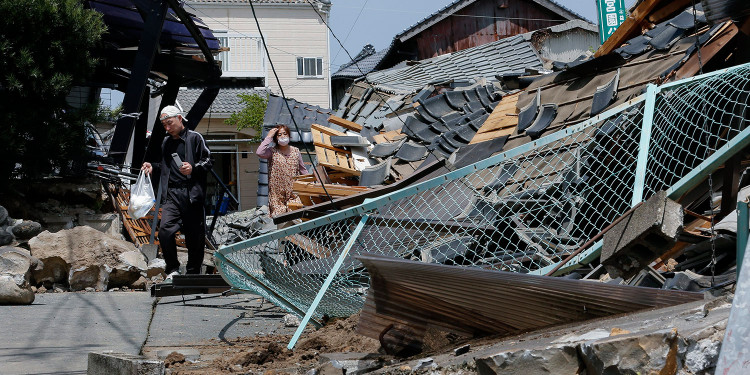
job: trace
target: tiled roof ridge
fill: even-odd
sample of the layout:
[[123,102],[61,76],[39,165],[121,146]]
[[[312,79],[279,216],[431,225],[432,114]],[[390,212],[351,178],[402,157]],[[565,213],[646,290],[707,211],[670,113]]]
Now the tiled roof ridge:
[[340,68],[337,72],[345,69],[351,66],[365,58],[374,55],[376,51],[373,45],[368,43],[362,49],[352,60],[340,66]]

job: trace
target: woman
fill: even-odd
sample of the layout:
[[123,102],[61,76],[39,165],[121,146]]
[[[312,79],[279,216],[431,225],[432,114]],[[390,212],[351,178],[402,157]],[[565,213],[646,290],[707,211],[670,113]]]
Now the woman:
[[291,201],[295,201],[299,202],[299,199],[293,191],[293,187],[294,177],[301,174],[307,174],[308,172],[303,162],[300,150],[297,148],[289,145],[290,138],[289,137],[290,133],[289,128],[285,125],[279,125],[271,130],[258,148],[256,152],[259,157],[264,159],[268,159],[269,167],[269,207],[271,216],[275,217],[289,211],[286,204]]

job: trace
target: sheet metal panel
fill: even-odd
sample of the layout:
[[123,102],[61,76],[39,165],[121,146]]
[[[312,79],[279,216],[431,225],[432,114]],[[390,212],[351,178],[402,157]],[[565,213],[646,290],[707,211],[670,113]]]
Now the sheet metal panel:
[[[415,336],[411,345],[418,345],[422,338],[418,336],[430,327],[465,335],[509,335],[540,328],[651,308],[665,307],[704,299],[703,293],[666,290],[608,284],[588,281],[423,263],[374,255],[358,256],[370,274],[371,284],[356,332],[375,339],[388,330],[404,331]],[[404,345],[395,335],[385,335],[382,340],[393,345]]]

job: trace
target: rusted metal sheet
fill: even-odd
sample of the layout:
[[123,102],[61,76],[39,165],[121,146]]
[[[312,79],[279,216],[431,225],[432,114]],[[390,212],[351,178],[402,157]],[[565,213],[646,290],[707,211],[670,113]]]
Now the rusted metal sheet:
[[419,351],[425,332],[432,329],[464,336],[509,335],[555,325],[585,320],[650,308],[670,306],[704,299],[701,293],[606,284],[597,282],[423,263],[373,255],[357,256],[370,273],[371,284],[356,332],[380,340],[386,348],[408,348]]
[[433,57],[481,45],[508,37],[551,26],[564,23],[566,19],[559,15],[531,2],[517,1],[506,1],[499,4],[495,1],[477,1],[426,29],[414,38],[416,42],[419,60]]

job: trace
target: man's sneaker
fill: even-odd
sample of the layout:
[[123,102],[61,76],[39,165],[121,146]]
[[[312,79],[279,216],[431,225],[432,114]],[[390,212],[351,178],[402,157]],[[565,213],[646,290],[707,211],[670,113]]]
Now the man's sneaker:
[[176,275],[180,275],[179,271],[176,271],[169,273],[166,277],[163,283],[172,283],[173,281],[173,277]]

